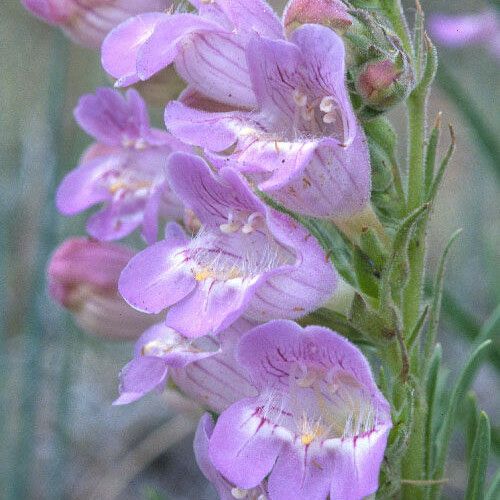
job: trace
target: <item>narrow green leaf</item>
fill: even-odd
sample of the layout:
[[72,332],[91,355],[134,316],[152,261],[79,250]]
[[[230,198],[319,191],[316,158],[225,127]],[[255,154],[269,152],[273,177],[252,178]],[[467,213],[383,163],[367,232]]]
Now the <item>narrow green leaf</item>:
[[485,495],[484,500],[498,500],[499,497],[500,499],[500,469],[495,475],[488,490]]
[[429,305],[426,305],[412,331],[408,337],[406,341],[407,346],[410,351],[415,343],[419,338],[429,311]]
[[424,366],[428,366],[428,361],[431,356],[437,336],[441,307],[444,282],[444,277],[447,259],[451,248],[453,244],[461,233],[463,229],[459,229],[451,236],[444,250],[440,260],[434,286],[434,293],[430,311],[429,322],[429,326],[426,337],[423,354],[424,356]]
[[483,342],[484,340],[498,338],[498,333],[500,329],[500,304],[499,304],[480,329],[479,334],[476,340],[477,344]]
[[[436,438],[436,461],[432,479],[437,480],[442,479],[444,471],[448,448],[455,423],[457,410],[471,384],[480,365],[483,355],[491,345],[491,340],[487,340],[477,348],[472,354],[460,375],[457,383],[452,393],[444,418],[443,423]],[[439,498],[441,488],[441,484],[435,484],[431,489],[430,498]]]
[[434,437],[434,422],[436,414],[436,392],[442,357],[442,349],[440,344],[437,344],[434,351],[431,361],[426,383],[426,392],[428,412],[427,412],[425,434],[425,477],[430,477],[431,472],[434,464]]
[[456,139],[453,127],[450,125],[449,127],[451,139],[450,145],[446,153],[441,162],[440,166],[430,187],[428,193],[427,198],[428,202],[433,202],[436,196],[445,172],[456,147]]
[[340,313],[326,308],[320,308],[297,321],[303,326],[316,325],[324,326],[334,330],[348,338],[350,340],[356,343],[366,343],[366,340],[363,335],[352,323],[347,317]]
[[483,500],[484,496],[485,480],[490,448],[490,424],[488,416],[485,412],[481,412],[478,421],[476,434],[472,450],[467,489],[465,497],[468,500]]
[[464,423],[466,447],[466,454],[467,462],[470,463],[473,445],[476,433],[479,412],[476,395],[473,391],[469,391],[465,399],[463,407],[464,409]]
[[408,244],[412,230],[423,214],[427,212],[428,208],[428,204],[424,204],[418,208],[402,221],[394,237],[392,250],[381,277],[380,290],[380,308],[382,311],[388,308],[392,302],[392,294],[393,288],[399,290],[403,287],[405,280],[405,272],[407,273],[408,264],[407,259],[407,252]]
[[426,151],[425,166],[425,191],[428,196],[430,189],[433,182],[435,169],[437,151],[437,147],[439,143],[439,139],[441,126],[441,119],[443,113],[439,112],[436,118],[435,123],[430,135],[428,142]]
[[413,92],[414,95],[418,94],[425,95],[430,86],[434,80],[436,73],[438,65],[438,61],[437,50],[428,36],[425,33],[423,39],[424,40],[426,60],[425,66],[423,72],[422,77]]

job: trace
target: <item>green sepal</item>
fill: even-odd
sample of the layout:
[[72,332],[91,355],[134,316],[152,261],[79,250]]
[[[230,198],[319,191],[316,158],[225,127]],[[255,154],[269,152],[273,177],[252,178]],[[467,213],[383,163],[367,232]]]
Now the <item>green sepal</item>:
[[352,303],[349,318],[354,327],[363,333],[364,337],[379,346],[383,346],[395,340],[397,335],[397,329],[398,325],[394,322],[389,321],[381,316],[369,306],[360,294],[356,293]]
[[484,500],[485,479],[490,448],[490,424],[488,416],[485,412],[481,412],[478,420],[476,433],[473,444],[469,469],[468,482],[467,488],[465,496],[466,500]]
[[[437,480],[442,479],[449,444],[455,423],[458,408],[471,384],[481,363],[483,355],[491,345],[491,340],[487,340],[474,350],[459,377],[446,409],[441,427],[436,437],[436,460],[432,479]],[[440,493],[441,488],[441,484],[434,484],[431,489],[431,498],[438,498]]]
[[383,245],[374,229],[370,227],[365,230],[367,231],[362,231],[360,238],[360,249],[370,258],[373,263],[375,275],[378,279],[379,278],[388,255],[387,248]]
[[353,264],[359,288],[363,293],[371,297],[378,299],[379,291],[379,283],[380,271],[375,267],[374,263],[359,247],[355,247],[353,254]]

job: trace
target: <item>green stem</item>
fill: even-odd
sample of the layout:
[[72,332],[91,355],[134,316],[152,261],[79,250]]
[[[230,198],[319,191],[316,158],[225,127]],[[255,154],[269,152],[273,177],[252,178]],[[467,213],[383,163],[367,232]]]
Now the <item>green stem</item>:
[[[425,123],[426,115],[425,110],[427,89],[417,88],[408,99],[409,163],[408,176],[408,214],[420,206],[424,199],[424,175]],[[417,226],[408,248],[408,254],[410,266],[407,284],[403,293],[403,322],[406,339],[413,330],[419,318],[425,270],[425,238],[428,217],[426,213]],[[403,460],[402,474],[404,479],[415,481],[423,479],[425,449],[424,444],[425,426],[427,410],[424,398],[416,394],[414,418],[407,451]],[[402,485],[402,499],[415,500],[423,499],[425,494],[424,490],[420,485],[409,482]]]

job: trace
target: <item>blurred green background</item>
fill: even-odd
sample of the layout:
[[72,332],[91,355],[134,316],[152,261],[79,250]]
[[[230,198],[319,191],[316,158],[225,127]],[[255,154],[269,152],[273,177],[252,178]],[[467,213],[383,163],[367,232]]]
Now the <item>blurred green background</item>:
[[[98,54],[70,44],[61,33],[32,18],[16,0],[4,1],[0,18],[1,101],[0,170],[0,303],[1,307],[0,368],[0,498],[22,499],[153,498],[190,499],[214,498],[213,492],[197,470],[191,450],[191,421],[173,420],[173,413],[162,398],[154,395],[128,407],[111,407],[117,392],[117,373],[130,357],[131,345],[102,342],[80,333],[67,315],[46,296],[44,274],[46,262],[56,245],[68,236],[84,234],[84,217],[66,219],[56,213],[53,201],[54,188],[66,172],[76,165],[79,155],[90,140],[75,125],[71,112],[79,96],[109,82],[100,67]],[[500,302],[500,157],[494,153],[500,149],[499,66],[482,48],[472,47],[460,51],[440,50],[442,65],[448,76],[442,70],[429,105],[430,120],[441,109],[445,123],[452,123],[456,130],[458,147],[436,205],[430,235],[429,267],[431,275],[444,245],[456,227],[464,229],[447,268],[445,308],[441,329],[445,360],[452,379],[463,363],[472,339]],[[499,425],[500,407],[498,402],[500,341],[496,335],[496,356],[483,368],[474,386],[481,406],[489,412],[494,426]],[[449,498],[462,497],[466,476],[460,435],[450,458],[447,477],[451,478],[445,494]],[[442,1],[422,1],[426,12],[479,10],[484,2]],[[404,108],[391,113],[399,131],[405,128]],[[402,138],[400,149],[403,159],[405,146]],[[498,452],[498,427],[494,449]],[[408,1],[410,20],[414,9]],[[460,84],[450,85],[450,77]]]

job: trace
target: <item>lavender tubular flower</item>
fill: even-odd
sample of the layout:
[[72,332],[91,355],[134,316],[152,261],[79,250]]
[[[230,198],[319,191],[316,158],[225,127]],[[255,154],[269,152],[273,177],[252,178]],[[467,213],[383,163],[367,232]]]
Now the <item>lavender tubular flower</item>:
[[197,428],[194,440],[194,450],[197,463],[204,476],[213,484],[221,500],[233,500],[237,499],[260,500],[267,500],[267,495],[266,488],[264,483],[250,490],[243,490],[236,487],[221,475],[215,468],[209,458],[209,443],[214,427],[213,421],[209,413],[202,416]]
[[457,48],[469,45],[483,44],[488,47],[492,55],[500,60],[500,20],[496,11],[492,10],[488,10],[476,14],[456,15],[434,14],[429,21],[429,30],[436,41],[446,46]]
[[84,95],[75,110],[76,120],[83,129],[97,140],[82,158],[80,165],[66,176],[58,189],[56,201],[59,210],[66,215],[74,215],[96,204],[104,204],[103,208],[88,219],[87,228],[90,235],[100,240],[114,240],[122,238],[141,226],[145,238],[149,243],[156,240],[159,216],[179,219],[183,217],[183,206],[165,181],[164,171],[170,152],[178,150],[186,152],[189,148],[165,132],[150,127],[145,103],[135,90],[129,90],[125,97],[115,90],[100,87],[94,94]]
[[[344,69],[344,46],[339,36],[327,27],[316,25],[304,25],[293,32],[290,42],[255,36],[247,46],[247,59],[258,108],[253,112],[238,111],[219,113],[190,108],[180,102],[172,102],[166,107],[165,122],[171,132],[186,143],[203,147],[211,154],[210,158],[220,166],[226,164],[241,171],[261,189],[288,208],[303,214],[319,217],[342,217],[354,215],[366,209],[369,202],[371,185],[369,153],[364,135],[356,120],[346,89]],[[229,155],[220,154],[233,146]]]
[[246,490],[258,487],[267,477],[269,498],[273,500],[298,499],[322,500],[328,497],[332,500],[358,500],[375,492],[378,486],[378,476],[391,424],[389,405],[376,386],[367,361],[359,350],[342,337],[327,329],[313,326],[303,329],[291,321],[274,321],[253,329],[242,338],[238,348],[239,361],[248,371],[251,380],[259,391],[259,396],[238,401],[220,415],[210,438],[208,457],[221,475],[240,489]]
[[157,11],[159,12],[167,10],[172,4],[172,0],[22,0],[23,5],[36,16],[48,23],[61,27],[64,31],[74,42],[87,47],[97,49],[110,30],[130,17],[143,12]]
[[117,79],[117,86],[126,86],[141,80],[146,80],[159,71],[173,63],[181,77],[192,87],[204,95],[216,101],[238,107],[254,108],[255,104],[245,58],[245,48],[250,35],[255,32],[278,38],[283,36],[280,22],[268,5],[260,0],[217,0],[212,2],[191,2],[198,10],[197,14],[182,13],[168,14],[149,13],[130,19],[111,32],[104,42],[102,48],[102,63],[106,71]]
[[283,22],[286,32],[289,33],[302,24],[323,24],[337,30],[341,31],[349,27],[352,23],[352,18],[345,3],[341,0],[290,0],[285,8],[283,16]]
[[318,307],[327,300],[335,290],[337,278],[336,273],[317,242],[303,228],[286,216],[264,205],[252,192],[241,177],[230,169],[222,169],[216,177],[204,161],[192,155],[179,153],[171,156],[168,169],[170,185],[186,206],[196,214],[203,227],[193,239],[188,239],[177,225],[172,224],[168,227],[165,241],[153,245],[136,256],[122,273],[119,288],[124,298],[133,306],[145,312],[156,313],[168,308],[166,324],[185,336],[194,337],[221,332],[241,316],[261,322],[280,317],[297,318]]
[[117,340],[136,340],[145,329],[158,319],[139,312],[129,306],[119,294],[117,288],[119,275],[127,263],[135,253],[132,249],[119,245],[94,241],[84,238],[70,238],[58,247],[51,259],[47,271],[49,294],[60,304],[71,311],[78,325],[86,332],[100,337]]
[[249,381],[246,372],[235,359],[235,347],[240,337],[255,325],[245,320],[239,320],[219,335],[218,340],[208,335],[194,340],[186,338],[162,323],[155,325],[146,331],[136,343],[134,357],[124,368],[120,375],[120,397],[113,403],[116,405],[127,404],[137,400],[152,390],[163,390],[169,376],[182,393],[202,406],[215,412],[221,412],[239,399],[256,395],[256,389]]

